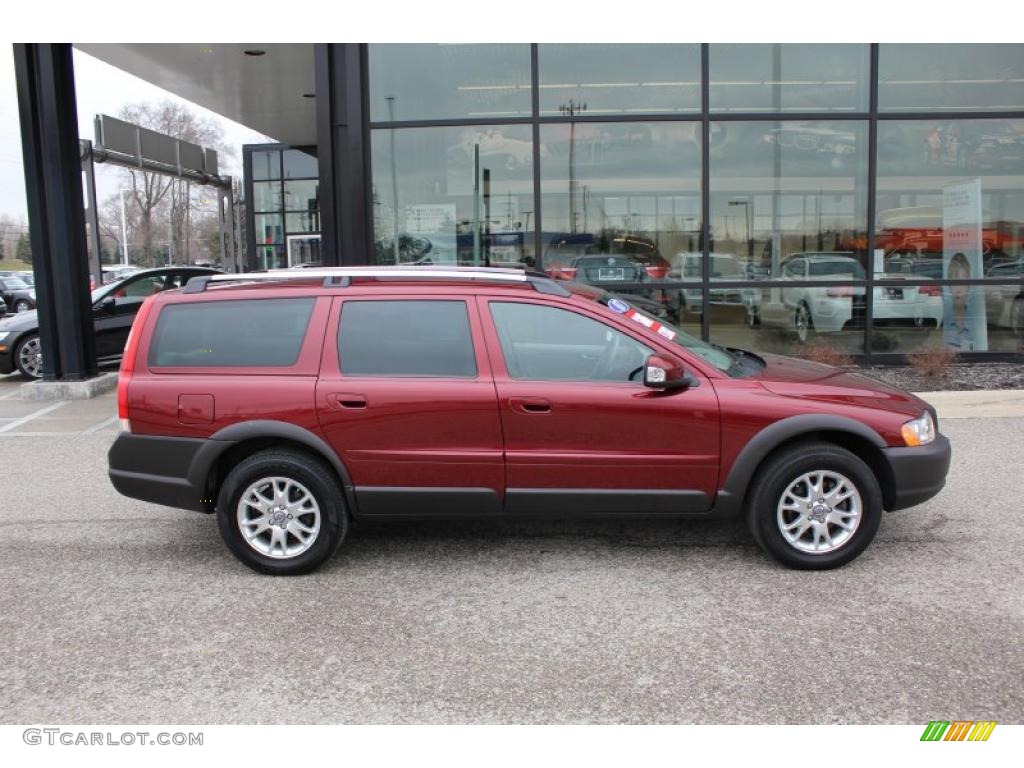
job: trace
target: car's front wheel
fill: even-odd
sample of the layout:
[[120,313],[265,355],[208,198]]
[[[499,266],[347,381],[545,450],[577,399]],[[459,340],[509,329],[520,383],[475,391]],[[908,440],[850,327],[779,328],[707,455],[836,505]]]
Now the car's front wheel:
[[751,489],[748,505],[748,522],[755,539],[768,554],[789,567],[801,569],[827,569],[842,566],[857,557],[873,541],[882,517],[882,497],[878,482],[869,466],[852,452],[830,443],[808,442],[785,449],[774,456],[759,470]]
[[797,307],[794,318],[794,326],[799,342],[805,342],[809,339],[814,326],[812,317],[809,308],[805,303],[801,302]]
[[348,522],[342,489],[332,469],[317,457],[293,449],[270,449],[255,454],[242,461],[229,472],[218,495],[217,510],[218,524],[222,538],[235,556],[254,570],[273,575],[295,575],[309,572],[317,568],[337,550],[346,535]]
[[43,365],[40,339],[38,335],[32,334],[21,339],[17,344],[14,351],[15,364],[22,375],[32,379],[40,379],[43,375]]
[[15,312],[18,313],[30,310],[32,307],[30,302],[21,298],[20,300],[16,301],[14,305]]

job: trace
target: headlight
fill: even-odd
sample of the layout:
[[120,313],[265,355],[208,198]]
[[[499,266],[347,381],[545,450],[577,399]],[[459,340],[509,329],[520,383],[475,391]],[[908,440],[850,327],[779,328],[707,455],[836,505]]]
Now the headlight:
[[926,445],[934,441],[936,434],[936,429],[931,414],[928,411],[919,418],[909,421],[902,425],[901,432],[903,438],[906,445],[911,447]]
[[11,332],[7,331],[0,331],[0,343],[1,343],[7,340],[7,339],[11,334]]

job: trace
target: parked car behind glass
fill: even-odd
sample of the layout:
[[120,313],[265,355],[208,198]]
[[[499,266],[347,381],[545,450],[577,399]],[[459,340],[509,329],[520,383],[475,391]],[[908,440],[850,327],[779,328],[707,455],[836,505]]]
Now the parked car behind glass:
[[0,277],[0,295],[13,313],[22,312],[36,308],[36,297],[35,290],[19,277],[9,275]]

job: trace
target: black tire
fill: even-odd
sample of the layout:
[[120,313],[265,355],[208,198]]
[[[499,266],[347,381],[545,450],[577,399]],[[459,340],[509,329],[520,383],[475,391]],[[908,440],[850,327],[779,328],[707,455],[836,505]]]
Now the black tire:
[[[262,573],[274,575],[296,575],[314,571],[335,553],[347,535],[348,517],[342,488],[333,470],[321,458],[299,450],[280,448],[261,451],[243,460],[232,469],[222,484],[218,495],[217,508],[218,527],[225,544],[236,557],[251,568]],[[237,518],[237,511],[242,495],[251,484],[268,477],[283,477],[302,483],[313,497],[320,511],[321,519],[319,533],[308,549],[292,557],[272,557],[259,551],[247,542],[241,531]]]
[[[757,472],[748,495],[747,514],[748,524],[756,541],[768,554],[781,563],[794,569],[817,570],[837,568],[850,562],[863,552],[876,535],[883,512],[882,494],[876,477],[868,465],[853,453],[834,444],[825,442],[805,442],[783,449],[769,458]],[[783,535],[777,519],[777,509],[784,493],[801,474],[818,470],[837,472],[849,480],[860,495],[862,506],[860,522],[848,539],[831,552],[814,554],[802,551],[787,541]]]
[[26,300],[22,299],[15,302],[14,307],[15,313],[32,310],[32,304]]

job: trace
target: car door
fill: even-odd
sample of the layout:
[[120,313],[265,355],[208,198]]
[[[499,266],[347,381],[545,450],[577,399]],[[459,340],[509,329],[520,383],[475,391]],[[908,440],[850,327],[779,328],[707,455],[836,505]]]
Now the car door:
[[685,390],[659,391],[643,387],[639,374],[649,353],[668,351],[639,330],[583,309],[556,306],[541,299],[489,298],[480,298],[485,337],[490,351],[504,437],[506,464],[506,511],[512,513],[683,513],[707,511],[716,490],[720,445],[718,401],[711,383],[695,368],[687,367],[699,383]]
[[136,316],[145,298],[153,294],[169,288],[181,287],[187,279],[185,271],[173,271],[152,272],[130,277],[106,296],[114,301],[101,301],[93,310],[97,352],[98,357],[116,356],[122,354],[130,330]]
[[474,515],[500,512],[504,484],[502,437],[495,391],[480,331],[477,307],[464,296],[438,294],[429,296],[399,295],[337,298],[328,327],[316,397],[318,415],[324,435],[344,462],[353,483],[360,514],[370,516],[399,516],[423,514]]

